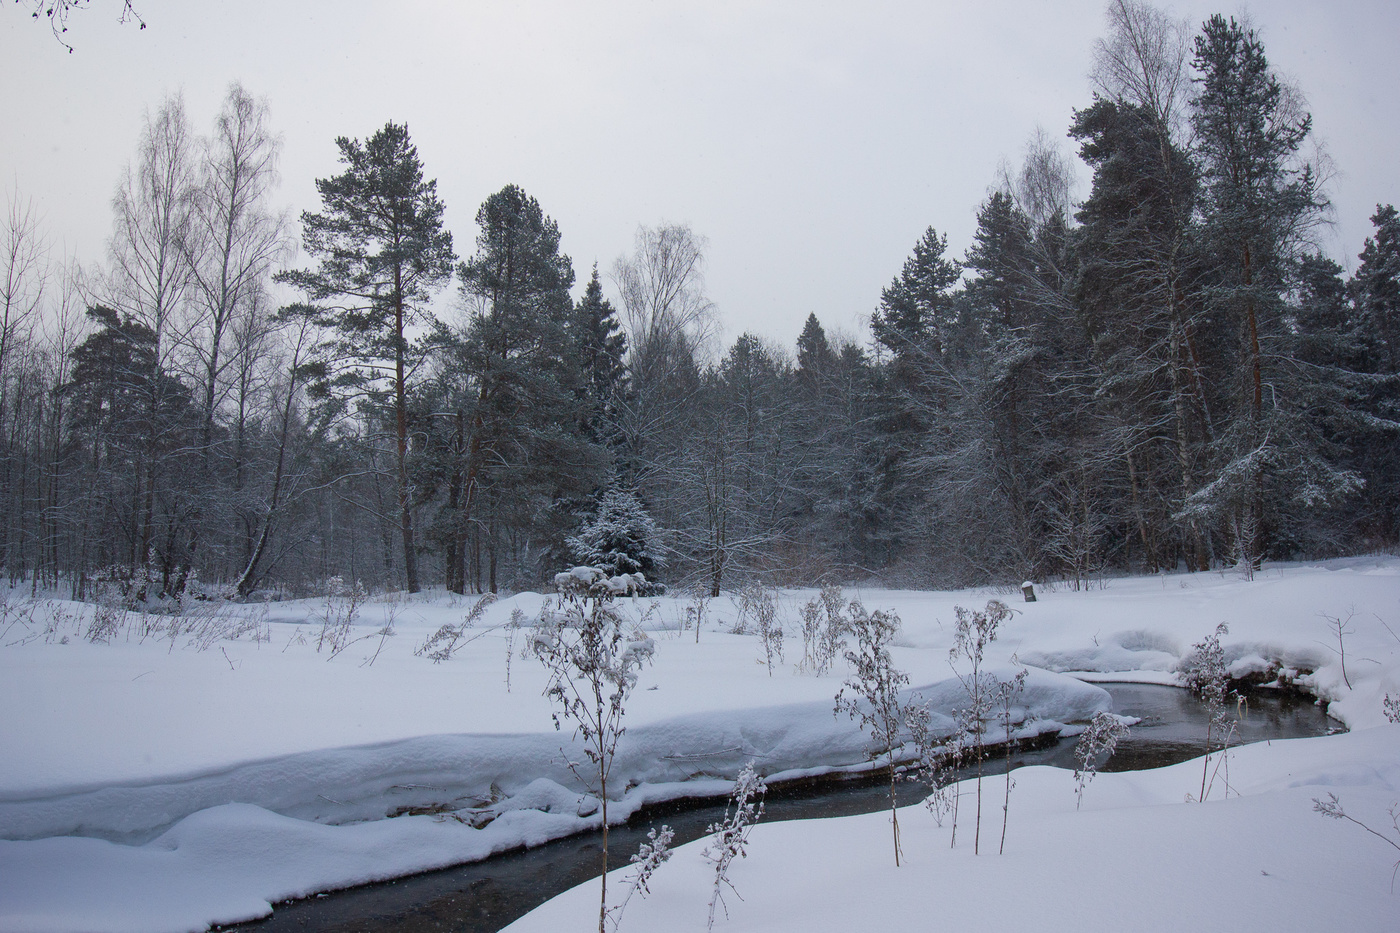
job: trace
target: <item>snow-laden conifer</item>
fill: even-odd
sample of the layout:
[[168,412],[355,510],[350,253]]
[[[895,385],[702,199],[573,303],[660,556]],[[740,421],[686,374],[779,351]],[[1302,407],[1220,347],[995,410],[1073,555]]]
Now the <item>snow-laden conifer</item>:
[[[613,575],[620,574],[641,574],[651,581],[666,564],[661,532],[634,491],[621,487],[614,487],[603,494],[594,513],[582,525],[577,534],[568,539],[568,545],[575,560]],[[658,591],[655,582],[643,586],[646,593]]]

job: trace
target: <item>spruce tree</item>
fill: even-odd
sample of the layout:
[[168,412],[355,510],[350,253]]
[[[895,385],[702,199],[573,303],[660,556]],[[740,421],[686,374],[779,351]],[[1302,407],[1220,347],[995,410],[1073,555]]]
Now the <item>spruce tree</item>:
[[412,328],[436,323],[427,306],[430,295],[450,278],[455,257],[451,234],[442,227],[444,206],[436,191],[436,182],[423,177],[423,166],[405,125],[390,122],[364,142],[340,136],[336,141],[345,170],[341,175],[315,181],[323,203],[323,213],[302,213],[303,246],[319,262],[318,268],[280,273],[276,279],[301,289],[315,305],[320,321],[337,335],[323,350],[320,394],[342,411],[352,399],[361,402],[361,412],[374,424],[387,423],[393,439],[396,495],[407,590],[420,590],[409,466],[409,386],[423,357],[424,347],[409,340]]
[[1349,333],[1359,389],[1356,410],[1365,422],[1353,440],[1354,463],[1368,484],[1361,502],[1359,530],[1371,543],[1392,544],[1400,537],[1400,430],[1400,216],[1392,205],[1379,206],[1371,219],[1376,232],[1366,240],[1350,289],[1354,304],[1354,322]]
[[604,298],[596,262],[591,277],[575,310],[575,326],[579,347],[579,358],[585,374],[581,389],[586,399],[584,431],[595,442],[615,446],[621,442],[621,407],[628,391],[628,381],[625,363],[627,341],[618,321],[615,308]]

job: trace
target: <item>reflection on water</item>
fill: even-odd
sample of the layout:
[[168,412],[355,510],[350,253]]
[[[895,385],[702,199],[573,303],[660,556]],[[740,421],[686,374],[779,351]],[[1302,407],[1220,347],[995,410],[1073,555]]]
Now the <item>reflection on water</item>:
[[[280,905],[266,920],[225,928],[243,933],[344,933],[454,931],[458,933],[492,933],[559,893],[598,875],[601,834],[589,833],[474,863]],[[1206,712],[1185,690],[1152,685],[1104,684],[1113,698],[1114,712],[1143,719],[1101,771],[1135,770],[1169,765],[1201,754]],[[1234,744],[1326,734],[1338,727],[1307,699],[1258,692],[1240,706]],[[764,821],[823,818],[871,812],[888,808],[887,784],[877,782],[768,794]],[[623,864],[645,838],[649,828],[664,821],[675,830],[675,846],[703,837],[709,824],[722,817],[722,805],[653,813],[631,825],[609,829],[613,866]],[[1074,768],[1072,738],[1045,749],[1013,753],[1012,767],[1040,764]],[[921,801],[930,788],[915,781],[898,785],[900,804]],[[991,773],[1001,773],[1004,758],[995,758],[986,766]]]

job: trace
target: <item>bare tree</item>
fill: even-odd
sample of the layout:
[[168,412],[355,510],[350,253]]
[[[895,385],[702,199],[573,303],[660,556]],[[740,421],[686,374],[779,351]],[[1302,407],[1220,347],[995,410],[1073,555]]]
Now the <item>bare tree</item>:
[[[16,3],[22,3],[29,8],[32,19],[46,18],[57,41],[66,48],[69,53],[73,53],[73,47],[67,42],[65,37],[68,31],[68,19],[72,12],[89,7],[90,0],[15,0]],[[141,30],[146,29],[146,24],[136,11],[131,0],[122,0],[119,18],[120,23],[136,22]]]
[[[191,209],[197,179],[194,158],[194,143],[182,96],[169,96],[154,114],[147,114],[135,164],[127,167],[113,200],[115,230],[110,244],[112,301],[116,308],[152,333],[155,372],[168,372],[172,367],[175,327],[189,294],[192,282],[187,259],[192,232]],[[151,436],[139,439],[133,496],[133,521],[137,528],[131,548],[132,564],[144,563],[150,558],[156,521],[156,486],[162,482],[161,449],[171,439]],[[154,379],[147,394],[146,428],[155,432],[162,421],[156,414],[166,406],[165,394],[174,380]]]
[[1164,140],[1183,130],[1185,107],[1191,86],[1187,67],[1190,56],[1192,30],[1188,21],[1174,19],[1167,13],[1139,0],[1111,0],[1106,9],[1109,35],[1096,41],[1094,48],[1094,65],[1089,77],[1104,97],[1131,102],[1146,109],[1154,119]]
[[252,97],[237,81],[230,85],[212,137],[200,141],[199,179],[191,195],[191,234],[184,243],[194,288],[189,331],[190,349],[198,363],[197,379],[202,383],[204,455],[208,462],[221,377],[231,362],[222,354],[223,344],[235,315],[254,312],[260,292],[270,278],[273,266],[289,247],[284,216],[270,212],[265,201],[278,181],[277,164],[281,142],[268,127],[268,104]]
[[632,256],[619,258],[615,263],[612,276],[622,300],[633,369],[644,369],[655,358],[658,362],[671,347],[681,342],[693,350],[709,336],[713,323],[714,307],[705,294],[703,277],[705,238],[693,233],[689,225],[662,224],[654,229],[639,225]]
[[[238,355],[230,356],[224,349],[232,329],[238,328],[245,337],[265,328],[265,323],[239,318],[266,317],[264,292],[274,265],[288,250],[285,217],[273,214],[265,205],[271,189],[278,181],[276,166],[281,141],[268,128],[268,105],[251,97],[238,83],[231,84],[211,136],[198,141],[198,176],[190,195],[190,229],[182,244],[191,282],[191,299],[184,308],[178,335],[191,372],[188,379],[199,391],[201,492],[193,498],[195,516],[175,588],[180,591],[204,536],[215,530],[208,527],[224,490],[216,475],[216,412],[228,391],[238,389],[224,377]],[[244,340],[243,355],[254,345]],[[246,365],[237,375],[247,376]]]
[[6,568],[13,580],[22,562],[15,553],[26,533],[26,510],[22,492],[27,474],[28,447],[16,442],[26,419],[24,402],[33,394],[32,355],[35,348],[32,334],[39,318],[49,276],[47,246],[40,233],[38,218],[32,202],[21,197],[17,189],[8,196],[5,214],[0,219],[0,511],[6,516],[0,531],[0,567]]

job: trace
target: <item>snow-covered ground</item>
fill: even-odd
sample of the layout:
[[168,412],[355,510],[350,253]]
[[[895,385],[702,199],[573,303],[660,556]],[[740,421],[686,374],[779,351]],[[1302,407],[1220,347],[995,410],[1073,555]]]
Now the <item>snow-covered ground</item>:
[[[87,642],[91,606],[8,603],[0,638],[0,930],[187,930],[264,915],[274,901],[467,860],[597,826],[597,806],[563,764],[571,735],[554,731],[540,663],[521,654],[527,634],[509,627],[512,609],[533,617],[545,597],[527,593],[490,605],[453,658],[437,663],[414,653],[442,625],[460,623],[473,601],[441,595],[365,605],[345,651],[317,650],[324,600],[223,609],[202,631],[246,620],[237,640],[148,632],[133,615],[107,645]],[[1034,604],[1003,596],[1016,611],[987,655],[996,670],[1033,667],[1023,705],[1042,724],[1083,722],[1108,701],[1092,679],[1173,682],[1175,666],[1221,621],[1230,625],[1222,642],[1236,672],[1293,670],[1354,733],[1240,749],[1231,756],[1228,799],[1219,783],[1206,805],[1182,802],[1200,787],[1200,762],[1148,773],[1098,776],[1076,813],[1071,775],[1047,768],[1017,771],[1006,855],[973,857],[960,828],[958,846],[919,808],[903,819],[907,865],[893,869],[885,815],[759,827],[734,879],[745,899],[730,898],[731,925],[745,929],[859,929],[893,921],[966,920],[972,928],[1004,929],[1019,918],[1053,928],[1320,928],[1395,929],[1400,902],[1389,890],[1395,850],[1355,825],[1314,814],[1311,799],[1336,792],[1350,815],[1390,832],[1389,806],[1400,800],[1400,727],[1387,724],[1381,701],[1400,692],[1400,559],[1371,558],[1269,568],[1248,582],[1232,572],[1125,579],[1085,592],[1043,592]],[[747,760],[771,777],[866,766],[868,741],[848,718],[831,713],[846,665],[820,677],[796,670],[802,642],[789,634],[785,661],[769,674],[756,636],[729,634],[738,606],[715,599],[700,635],[678,631],[684,599],[626,602],[657,643],[631,699],[611,785],[628,788],[608,805],[612,820],[670,796],[719,794]],[[960,703],[949,660],[955,606],[983,607],[992,592],[846,591],[904,620],[893,661],[940,713]],[[624,926],[704,924],[709,889],[695,844],[657,872],[652,900],[630,905]],[[573,891],[520,921],[522,929],[596,926],[595,888]],[[790,633],[812,591],[786,591],[779,612]],[[1345,676],[1328,616],[1345,621]]]

